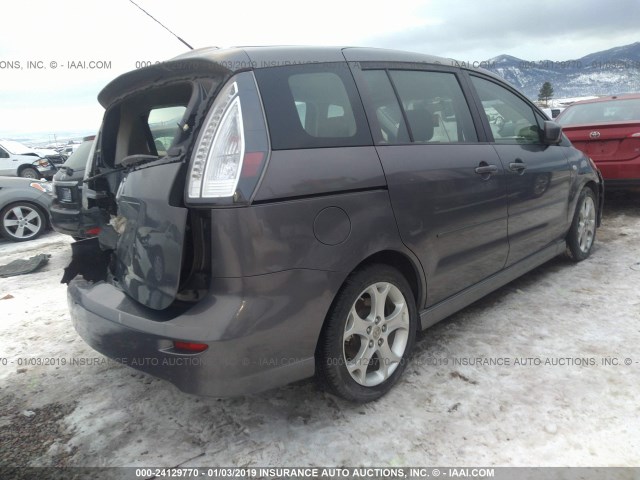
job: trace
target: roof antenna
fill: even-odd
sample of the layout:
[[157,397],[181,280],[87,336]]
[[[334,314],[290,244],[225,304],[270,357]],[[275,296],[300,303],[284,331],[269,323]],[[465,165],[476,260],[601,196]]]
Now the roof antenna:
[[147,15],[160,25],[179,40],[181,42],[185,45],[191,50],[193,50],[193,47],[180,37],[178,36],[167,27],[159,21],[149,13],[137,4],[132,0],[129,0],[130,2]]

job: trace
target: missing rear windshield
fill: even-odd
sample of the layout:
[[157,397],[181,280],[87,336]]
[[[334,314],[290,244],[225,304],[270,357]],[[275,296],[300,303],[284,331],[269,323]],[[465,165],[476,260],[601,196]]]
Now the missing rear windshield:
[[155,108],[150,111],[147,121],[147,124],[152,136],[157,155],[160,156],[165,156],[167,152],[180,132],[180,127],[186,108],[185,104],[177,106],[171,106]]
[[101,147],[101,163],[108,168],[115,168],[121,165],[124,159],[136,155],[146,155],[152,157],[165,157],[172,147],[185,141],[191,135],[187,110],[191,110],[194,86],[190,81],[151,89],[141,93],[132,95],[110,108],[105,117]]

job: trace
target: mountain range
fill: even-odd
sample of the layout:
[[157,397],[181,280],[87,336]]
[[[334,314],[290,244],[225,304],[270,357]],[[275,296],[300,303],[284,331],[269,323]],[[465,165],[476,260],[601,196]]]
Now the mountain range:
[[529,61],[506,55],[501,55],[483,62],[482,67],[495,73],[517,87],[531,99],[536,100],[542,84],[547,81],[551,83],[554,90],[554,98],[560,98],[599,95],[610,95],[635,92],[640,92],[640,42],[589,54],[581,58],[563,61],[541,60]]

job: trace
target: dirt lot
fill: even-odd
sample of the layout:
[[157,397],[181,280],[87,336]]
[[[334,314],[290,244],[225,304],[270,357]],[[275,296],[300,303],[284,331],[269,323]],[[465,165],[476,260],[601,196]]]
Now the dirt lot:
[[[65,286],[58,283],[70,255],[70,238],[52,232],[33,242],[16,244],[0,241],[0,264],[39,253],[51,253],[50,263],[39,273],[0,280],[0,465],[134,466],[278,466],[282,465],[383,466],[421,465],[490,466],[638,466],[640,396],[640,192],[608,195],[604,221],[591,258],[577,266],[559,257],[421,334],[415,356],[400,383],[382,400],[363,406],[349,404],[318,391],[311,380],[254,396],[220,400],[183,394],[171,385],[112,362],[92,350],[77,336],[68,317]],[[32,365],[26,359],[42,363],[48,360],[54,365]],[[85,364],[69,365],[72,358]]]

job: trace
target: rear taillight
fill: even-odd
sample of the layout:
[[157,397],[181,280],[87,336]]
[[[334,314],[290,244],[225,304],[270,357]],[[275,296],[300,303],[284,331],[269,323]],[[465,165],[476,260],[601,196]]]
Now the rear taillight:
[[264,166],[268,150],[268,141],[262,108],[252,72],[245,72],[235,76],[221,91],[214,102],[201,128],[193,154],[186,189],[186,201],[190,203],[224,204],[235,203],[246,203],[251,195]]
[[228,197],[234,194],[240,175],[245,146],[240,99],[236,96],[226,111],[214,138],[207,160],[202,185],[201,197],[208,198]]
[[223,197],[233,195],[238,180],[244,148],[244,137],[242,129],[242,115],[237,83],[232,81],[219,95],[204,123],[202,131],[198,139],[195,153],[192,163],[188,186],[188,195],[189,199]]

